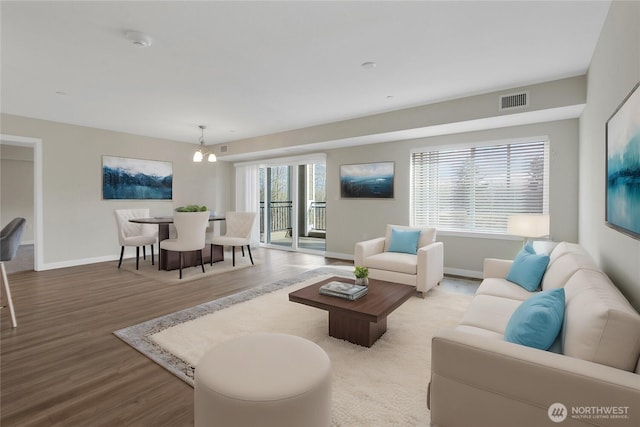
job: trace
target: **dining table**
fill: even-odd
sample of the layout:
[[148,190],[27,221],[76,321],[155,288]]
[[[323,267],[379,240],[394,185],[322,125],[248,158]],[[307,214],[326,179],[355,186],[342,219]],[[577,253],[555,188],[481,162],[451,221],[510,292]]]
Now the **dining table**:
[[[152,224],[158,226],[158,242],[170,238],[170,226],[174,221],[173,216],[158,216],[160,217],[138,218],[129,219],[130,222],[142,224]],[[159,261],[158,269],[169,270],[174,270],[179,268],[179,253],[174,251],[168,251],[160,248],[159,253]],[[211,245],[211,249],[207,250],[208,248],[203,249],[203,263],[212,263],[219,262],[224,260],[224,253],[223,246],[219,245]],[[200,266],[200,261],[198,251],[184,252],[183,267]],[[209,218],[209,222],[225,221],[226,217],[216,215]]]

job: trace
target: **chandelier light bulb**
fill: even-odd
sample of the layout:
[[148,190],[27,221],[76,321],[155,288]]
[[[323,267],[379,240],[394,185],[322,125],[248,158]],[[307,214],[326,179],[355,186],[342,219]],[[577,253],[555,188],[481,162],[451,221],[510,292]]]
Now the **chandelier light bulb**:
[[203,125],[198,125],[201,130],[201,136],[199,139],[200,146],[198,150],[194,153],[193,158],[193,162],[202,162],[206,155],[208,162],[216,162],[217,160],[216,155],[212,152],[207,151],[205,145],[204,134],[204,130],[207,127]]

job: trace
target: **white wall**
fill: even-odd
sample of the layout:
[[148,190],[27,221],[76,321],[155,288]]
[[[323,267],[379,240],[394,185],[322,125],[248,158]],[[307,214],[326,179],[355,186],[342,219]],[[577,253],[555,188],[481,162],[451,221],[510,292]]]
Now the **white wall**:
[[[120,208],[149,207],[152,215],[170,215],[175,207],[192,203],[205,204],[211,209],[222,211],[227,209],[229,193],[226,183],[228,166],[205,162],[195,165],[191,160],[196,145],[53,122],[2,114],[2,134],[42,139],[43,161],[43,268],[52,268],[117,259],[119,250],[113,211]],[[172,162],[174,178],[173,201],[124,201],[102,200],[102,178],[101,171],[103,155],[110,155]]]
[[33,148],[25,147],[4,144],[0,145],[0,229],[16,217],[23,217],[27,220],[22,237],[22,243],[32,243],[34,238],[34,173]]
[[605,123],[628,93],[640,79],[640,2],[630,2],[614,1],[611,7],[591,62],[588,74],[588,90],[587,105],[580,119],[580,215],[579,219],[580,231],[579,240],[595,258],[613,281],[630,300],[636,309],[640,309],[640,241],[625,235],[605,225]]
[[[526,137],[548,136],[550,140],[551,161],[550,168],[550,201],[551,233],[553,240],[578,241],[577,219],[578,215],[578,119],[567,120],[410,140],[341,149],[329,150],[327,158],[327,253],[335,255],[353,255],[354,244],[358,241],[383,235],[386,223],[408,225],[410,217],[410,154],[412,149],[473,142],[493,141]],[[520,241],[470,237],[448,236],[439,235],[438,240],[444,242],[445,252],[445,267],[450,274],[480,275],[484,258],[493,257],[512,259],[522,245]],[[373,200],[341,199],[339,187],[339,166],[343,164],[395,161],[395,181],[394,200]]]

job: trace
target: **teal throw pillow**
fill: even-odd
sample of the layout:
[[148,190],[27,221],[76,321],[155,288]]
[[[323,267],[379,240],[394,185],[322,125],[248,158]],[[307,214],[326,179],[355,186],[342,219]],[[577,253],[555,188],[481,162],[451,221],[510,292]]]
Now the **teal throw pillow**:
[[523,247],[523,248],[527,253],[532,254],[536,254],[536,252],[531,241],[527,241]]
[[505,341],[523,345],[543,350],[549,349],[557,338],[563,324],[565,304],[565,296],[564,287],[541,292],[524,301],[514,312],[507,325],[504,336]]
[[392,228],[391,233],[391,237],[388,252],[396,252],[412,254],[417,254],[418,245],[420,236],[420,230],[404,230]]
[[527,244],[523,248],[518,254],[514,260],[506,279],[521,286],[525,289],[531,292],[535,291],[539,286],[550,259],[548,255],[540,255],[536,254],[532,246]]

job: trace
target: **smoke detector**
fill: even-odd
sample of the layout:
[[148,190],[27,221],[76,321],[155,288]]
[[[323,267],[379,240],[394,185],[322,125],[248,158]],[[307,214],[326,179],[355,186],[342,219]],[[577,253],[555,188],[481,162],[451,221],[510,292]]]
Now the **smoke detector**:
[[135,31],[126,31],[125,34],[126,39],[130,41],[133,45],[140,48],[144,48],[148,47],[152,44],[153,40],[150,36],[141,32]]

